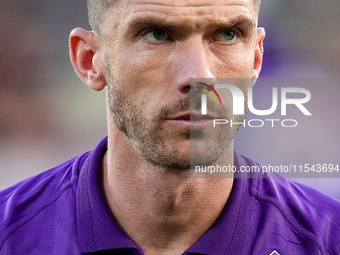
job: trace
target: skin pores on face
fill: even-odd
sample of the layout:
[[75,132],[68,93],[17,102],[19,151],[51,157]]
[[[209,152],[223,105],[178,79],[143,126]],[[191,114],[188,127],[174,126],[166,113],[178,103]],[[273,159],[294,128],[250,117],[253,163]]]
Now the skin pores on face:
[[[238,127],[216,131],[210,128],[202,131],[202,139],[190,139],[190,135],[193,131],[173,120],[178,116],[190,114],[190,78],[253,78],[256,42],[257,14],[253,1],[233,0],[210,1],[206,0],[193,1],[137,0],[119,1],[106,13],[103,34],[106,64],[108,72],[108,103],[113,121],[145,159],[157,166],[176,169],[189,169],[191,158],[203,165],[210,164],[216,161],[230,143]],[[224,109],[225,117],[233,118],[230,110]],[[250,84],[239,87],[245,92]]]

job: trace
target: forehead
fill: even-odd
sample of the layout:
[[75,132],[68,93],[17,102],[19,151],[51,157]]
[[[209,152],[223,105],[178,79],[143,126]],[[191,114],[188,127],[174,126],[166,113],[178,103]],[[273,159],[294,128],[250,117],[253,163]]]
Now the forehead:
[[254,0],[116,0],[116,6],[124,7],[124,9],[132,7],[145,8],[145,9],[159,7],[170,7],[178,9],[179,8],[196,8],[212,7],[234,6],[255,7]]
[[239,16],[245,17],[257,24],[257,13],[254,0],[118,0],[106,13],[104,21],[106,23],[105,27],[116,24],[129,26],[134,21],[139,19],[148,17],[157,19],[158,18],[168,22],[187,25],[211,22],[217,23],[221,22],[222,23],[227,19],[232,19]]

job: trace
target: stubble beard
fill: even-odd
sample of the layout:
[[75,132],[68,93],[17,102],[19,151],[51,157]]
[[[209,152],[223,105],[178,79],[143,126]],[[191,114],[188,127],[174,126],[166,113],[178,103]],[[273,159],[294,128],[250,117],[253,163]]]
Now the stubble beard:
[[[119,87],[118,81],[114,77],[109,69],[110,82],[107,86],[107,99],[111,116],[116,126],[131,142],[145,160],[155,166],[171,170],[188,170],[198,166],[208,166],[214,164],[220,157],[228,146],[232,141],[239,128],[240,127],[234,127],[227,132],[221,132],[217,135],[209,148],[205,147],[202,154],[202,148],[198,148],[193,145],[196,139],[200,139],[203,133],[199,131],[189,131],[185,133],[175,134],[190,139],[190,157],[184,155],[174,146],[167,145],[160,135],[160,127],[167,115],[180,112],[184,112],[190,110],[190,95],[186,98],[171,105],[164,106],[157,110],[153,116],[149,119],[146,117],[141,108],[132,103]],[[234,121],[237,122],[242,122],[246,116],[237,116]],[[153,127],[151,123],[156,123]]]

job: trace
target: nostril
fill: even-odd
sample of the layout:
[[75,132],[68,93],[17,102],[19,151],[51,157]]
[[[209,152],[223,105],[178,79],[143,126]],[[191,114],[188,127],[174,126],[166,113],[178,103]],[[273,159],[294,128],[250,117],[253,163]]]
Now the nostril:
[[186,85],[188,86],[184,86],[182,89],[182,92],[186,94],[190,93],[191,90],[195,88],[194,87],[190,85]]

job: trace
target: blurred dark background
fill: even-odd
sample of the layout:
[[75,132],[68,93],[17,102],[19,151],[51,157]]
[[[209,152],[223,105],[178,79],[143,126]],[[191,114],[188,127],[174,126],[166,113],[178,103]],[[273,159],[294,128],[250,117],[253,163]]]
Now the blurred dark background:
[[[43,171],[93,148],[106,133],[106,120],[105,97],[104,92],[95,92],[86,87],[76,75],[70,62],[68,52],[68,36],[71,30],[77,26],[89,29],[86,11],[86,1],[76,0],[71,1],[61,0],[57,1],[41,0],[1,0],[0,5],[0,116],[0,188],[4,188],[28,177]],[[313,1],[305,0],[263,0],[260,23],[266,30],[264,65],[261,77],[282,78],[311,78],[334,79],[339,78],[340,56],[340,0]],[[285,137],[275,132],[266,132],[261,136],[241,130],[242,139],[236,140],[240,150],[260,161],[270,159],[275,163],[279,160],[292,162],[303,153],[312,156],[319,151],[328,150],[339,152],[337,138],[339,129],[325,125],[316,127],[310,135],[310,141],[302,140],[298,142],[299,146],[294,150],[300,134]],[[339,179],[302,179],[300,180],[321,189],[335,197],[340,198]],[[314,136],[327,135],[328,139],[324,139],[326,147],[329,140],[333,142],[330,148],[313,146]],[[276,148],[259,149],[258,144],[265,145],[278,137]],[[336,88],[330,88],[328,96],[334,101],[340,90]],[[337,118],[339,110],[336,106],[332,108],[333,119]],[[323,128],[322,132],[318,132],[318,128]]]

